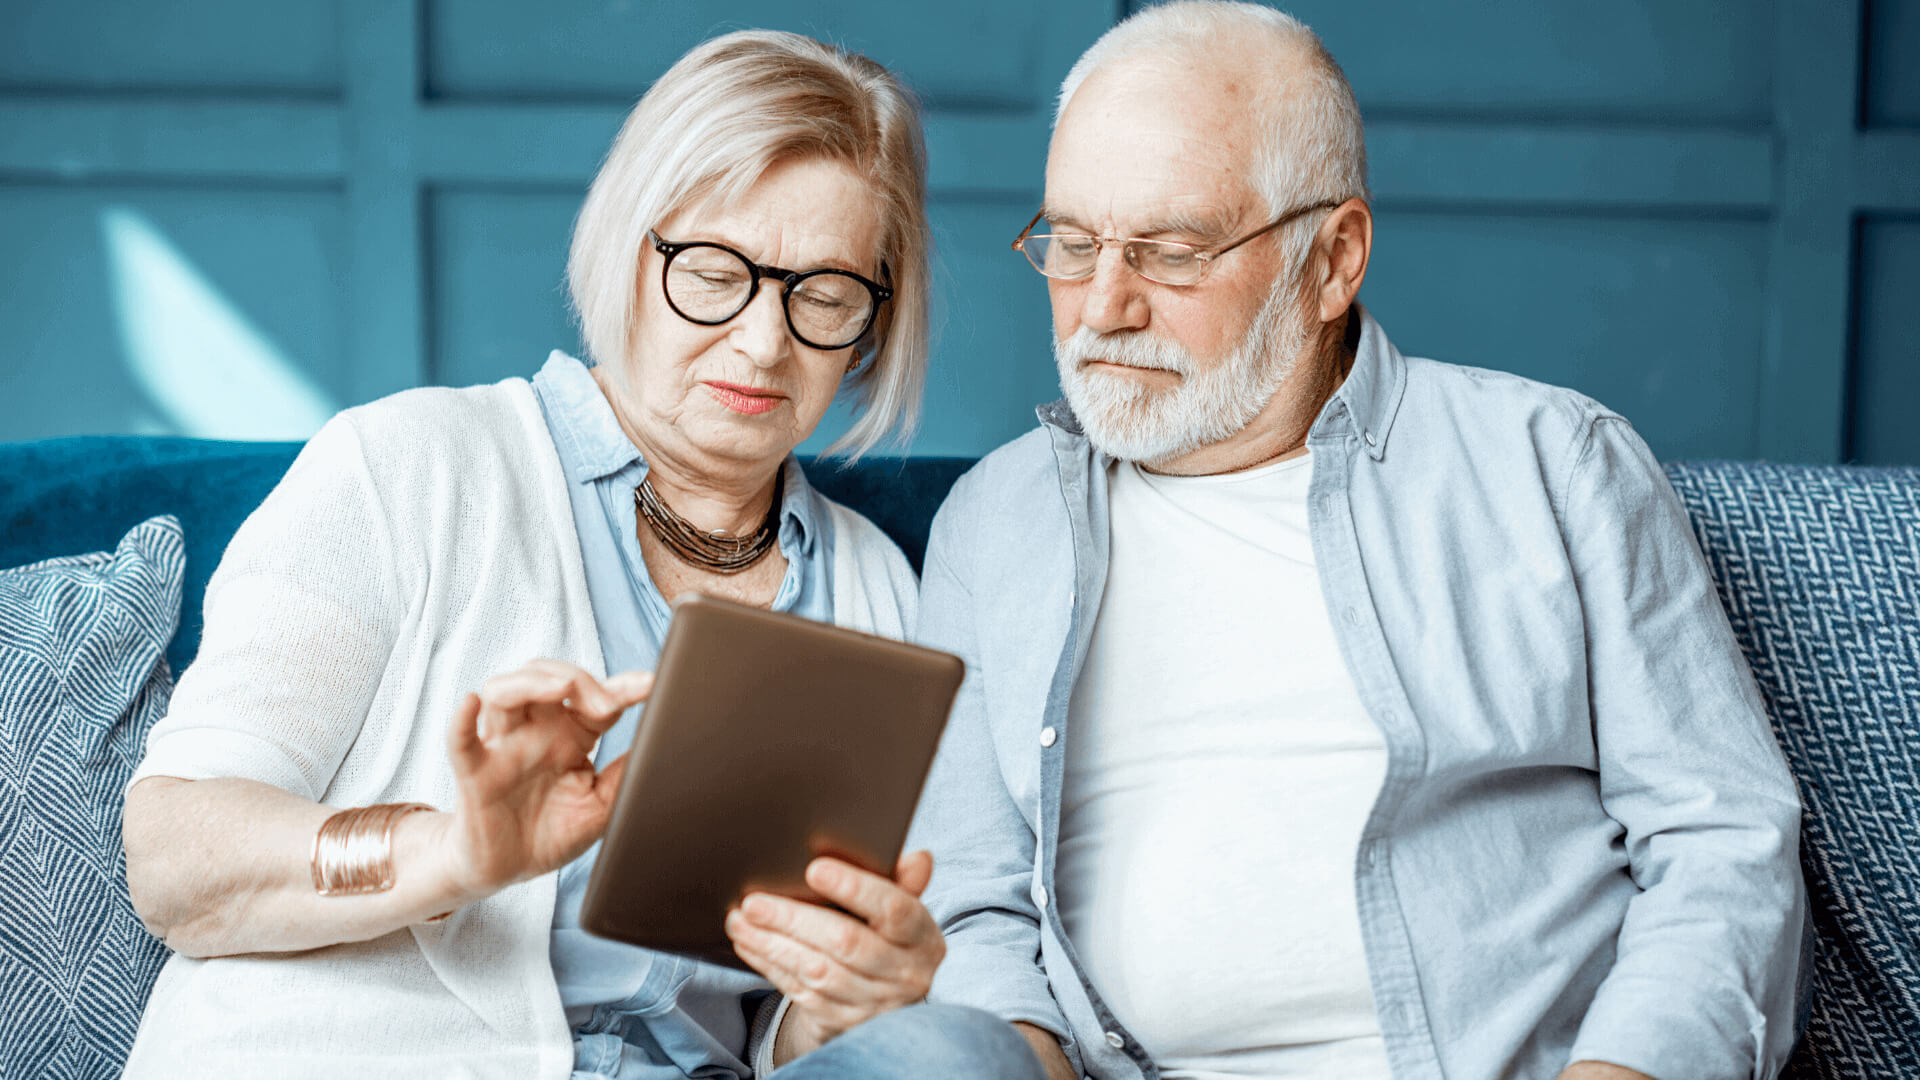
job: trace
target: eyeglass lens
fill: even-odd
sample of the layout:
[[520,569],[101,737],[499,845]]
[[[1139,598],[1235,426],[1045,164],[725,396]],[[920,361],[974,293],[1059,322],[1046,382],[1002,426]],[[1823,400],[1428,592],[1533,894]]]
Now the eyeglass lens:
[[[868,327],[876,305],[873,295],[857,277],[834,269],[804,273],[784,290],[782,299],[790,326],[803,343],[819,349],[837,349],[853,345]],[[754,271],[751,265],[730,250],[708,246],[682,248],[669,260],[665,277],[667,296],[677,310],[694,321],[713,325],[727,321],[744,309],[754,294]]]
[[[1022,247],[1030,262],[1042,273],[1050,277],[1073,279],[1090,275],[1096,267],[1101,245],[1095,238],[1083,234],[1043,234],[1027,235]],[[1148,279],[1167,284],[1186,284],[1197,280],[1205,267],[1195,248],[1182,243],[1137,239],[1123,241],[1123,257],[1132,269]]]

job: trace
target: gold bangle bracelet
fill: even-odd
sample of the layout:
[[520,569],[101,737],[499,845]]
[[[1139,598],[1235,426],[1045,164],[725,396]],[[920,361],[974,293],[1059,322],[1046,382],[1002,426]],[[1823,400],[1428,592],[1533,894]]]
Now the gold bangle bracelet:
[[329,817],[316,832],[310,864],[316,893],[323,896],[353,896],[389,891],[396,881],[392,849],[393,824],[399,817],[416,810],[433,810],[428,804],[414,802],[385,804],[342,810]]

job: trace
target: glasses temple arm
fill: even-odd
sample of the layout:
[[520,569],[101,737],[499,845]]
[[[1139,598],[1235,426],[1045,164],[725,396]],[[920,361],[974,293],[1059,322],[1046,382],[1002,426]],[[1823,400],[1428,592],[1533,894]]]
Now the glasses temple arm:
[[1016,251],[1022,250],[1024,242],[1032,229],[1045,214],[1044,208],[1034,215],[1011,244],[1011,248]]
[[1342,205],[1346,199],[1325,201],[1296,209],[1258,230],[1204,256],[1208,262],[1278,228],[1305,214]]

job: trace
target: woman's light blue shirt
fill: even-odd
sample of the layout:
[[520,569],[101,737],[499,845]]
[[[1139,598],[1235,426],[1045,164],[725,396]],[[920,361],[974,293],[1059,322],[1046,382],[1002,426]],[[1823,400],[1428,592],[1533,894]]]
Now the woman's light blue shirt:
[[[560,872],[551,943],[552,964],[575,1044],[575,1080],[663,1080],[696,1075],[704,1078],[748,1077],[748,1032],[757,1008],[772,988],[755,975],[595,937],[579,927],[580,909],[598,843]],[[591,602],[608,672],[653,669],[672,612],[648,574],[638,541],[634,491],[647,472],[647,463],[625,433],[586,364],[555,350],[532,382],[566,476]],[[824,622],[832,618],[830,518],[794,458],[788,458],[777,542],[789,565],[772,607]],[[635,707],[600,742],[595,759],[603,767],[629,749],[641,710]]]

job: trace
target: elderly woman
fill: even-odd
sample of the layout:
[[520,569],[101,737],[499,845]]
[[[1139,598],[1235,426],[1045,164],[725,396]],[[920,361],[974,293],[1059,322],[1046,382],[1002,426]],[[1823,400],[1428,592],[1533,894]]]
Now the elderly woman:
[[754,975],[605,941],[579,930],[579,906],[675,595],[690,589],[897,637],[913,622],[917,585],[900,551],[871,523],[813,491],[792,453],[843,390],[860,415],[840,446],[856,454],[911,426],[925,365],[928,268],[922,140],[910,98],[880,65],[795,35],[749,31],[706,42],[668,71],[629,116],[579,214],[568,272],[594,367],[555,352],[531,382],[410,391],[342,414],[315,436],[278,488],[236,534],[207,592],[205,640],[131,785],[124,814],[129,885],[142,919],[176,951],[153,990],[128,1075],[433,1075],[596,1078],[745,1077],[798,1057],[780,1076],[1025,1075],[1039,1067],[1011,1027],[984,1015],[920,1004],[945,947],[918,896],[932,870],[925,852],[907,855],[892,879],[817,859],[808,879],[842,911],[760,894],[729,917],[728,932]]

